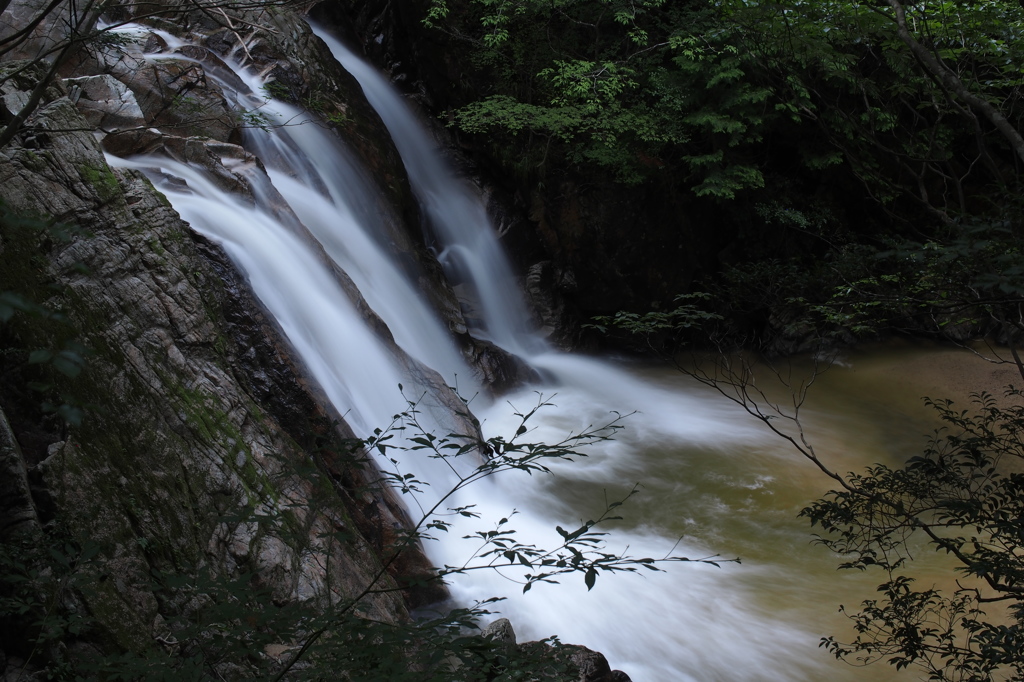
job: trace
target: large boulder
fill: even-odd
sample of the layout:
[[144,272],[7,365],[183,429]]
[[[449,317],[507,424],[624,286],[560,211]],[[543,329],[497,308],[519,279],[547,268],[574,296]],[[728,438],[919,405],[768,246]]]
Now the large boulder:
[[179,136],[201,136],[224,142],[239,140],[234,135],[239,125],[238,117],[229,106],[219,85],[208,77],[202,66],[190,60],[169,57],[158,60],[149,60],[122,78],[122,82],[133,92],[148,125]]
[[507,618],[499,618],[488,625],[481,631],[481,635],[507,651],[511,648],[517,656],[524,656],[535,663],[547,661],[557,664],[569,664],[570,669],[577,671],[578,675],[575,682],[631,682],[631,678],[623,671],[611,669],[604,655],[580,645],[550,645],[545,642],[530,642],[519,644],[512,624]]
[[91,127],[107,131],[125,128],[138,128],[146,125],[146,118],[132,91],[122,83],[109,74],[66,79],[65,83],[69,88],[69,95]]

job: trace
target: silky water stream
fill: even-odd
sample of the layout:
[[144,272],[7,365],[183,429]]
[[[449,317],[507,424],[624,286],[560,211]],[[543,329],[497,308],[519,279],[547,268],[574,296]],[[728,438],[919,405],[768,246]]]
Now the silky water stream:
[[[544,380],[486,404],[480,397],[471,405],[488,435],[515,433],[515,412],[533,407],[541,395],[554,405],[538,412],[525,439],[549,442],[632,411],[616,438],[590,450],[586,459],[556,466],[551,477],[511,475],[468,488],[451,506],[474,504],[483,518],[453,530],[444,543],[431,543],[431,559],[438,564],[461,564],[474,547],[456,538],[511,515],[520,540],[547,546],[560,544],[555,525],[573,527],[641,484],[612,529],[607,549],[636,556],[741,557],[742,564],[672,564],[662,573],[601,576],[591,592],[576,575],[522,595],[520,570],[474,573],[455,579],[452,596],[463,604],[501,595],[500,611],[511,618],[521,641],[553,635],[600,651],[637,682],[888,679],[888,666],[859,670],[833,661],[816,647],[820,636],[844,631],[836,607],[871,597],[873,577],[835,573],[836,557],[811,544],[808,525],[795,517],[801,507],[827,490],[826,479],[736,407],[671,369],[557,353],[531,331],[527,309],[479,197],[448,170],[405,102],[378,73],[317,28],[341,63],[356,77],[393,136],[438,243],[439,259],[450,276],[471,287],[483,315],[480,335],[525,360]],[[261,83],[241,67],[220,78],[244,109],[258,101],[271,122],[293,124],[249,133],[245,148],[264,159],[267,175],[245,159],[223,162],[252,180],[253,200],[241,200],[225,191],[207,172],[163,157],[110,159],[112,164],[143,169],[194,229],[223,245],[297,349],[312,374],[358,435],[368,435],[406,405],[397,384],[430,393],[409,374],[410,363],[376,336],[334,269],[340,267],[387,326],[404,353],[472,392],[469,371],[408,272],[387,249],[368,198],[378,195],[335,136],[313,124],[297,125],[306,115],[286,104],[255,97]],[[876,369],[891,357],[858,356],[828,371],[804,414],[809,433],[841,472],[876,461],[899,462],[916,452],[933,423],[917,401],[922,391],[909,380],[902,395],[885,388],[889,373]],[[443,492],[451,485],[450,472],[409,455],[403,465]],[[448,427],[437,408],[430,414],[436,429]]]

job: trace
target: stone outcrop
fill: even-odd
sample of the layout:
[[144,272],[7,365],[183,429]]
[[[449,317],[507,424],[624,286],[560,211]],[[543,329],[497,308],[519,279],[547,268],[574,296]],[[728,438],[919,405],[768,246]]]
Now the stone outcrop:
[[0,410],[0,537],[24,533],[34,533],[38,531],[38,520],[31,494],[24,455],[6,416]]
[[69,86],[69,97],[76,105],[88,124],[94,128],[108,130],[126,128],[140,128],[146,125],[145,116],[134,93],[125,85],[109,74],[66,79],[65,83]]
[[551,261],[541,261],[529,267],[526,278],[526,289],[539,323],[538,327],[541,334],[550,340],[555,346],[568,350],[577,346],[580,331],[576,315],[570,311],[567,299],[578,287],[572,272],[555,266]]
[[543,642],[530,642],[518,644],[512,623],[505,617],[493,622],[483,629],[482,635],[495,642],[517,650],[517,654],[526,656],[534,660],[548,660],[558,663],[570,663],[572,668],[577,670],[579,675],[576,682],[631,682],[631,678],[623,671],[611,669],[604,655],[600,653],[579,645],[560,645],[555,647]]
[[[3,489],[0,531],[5,535],[57,524],[78,543],[97,547],[107,571],[118,579],[98,582],[79,597],[100,628],[100,641],[135,652],[166,638],[162,608],[148,577],[155,571],[189,571],[200,565],[229,574],[252,570],[277,601],[332,600],[356,594],[369,584],[394,585],[378,559],[389,538],[368,539],[360,531],[403,524],[404,512],[385,490],[340,487],[346,464],[316,467],[325,448],[341,452],[346,431],[324,407],[290,356],[290,350],[218,247],[195,235],[139,172],[108,168],[101,149],[60,83],[31,122],[35,131],[0,152],[0,196],[7,210],[0,238],[0,291],[14,291],[50,312],[46,316],[14,315],[4,329],[5,348],[45,348],[72,341],[87,360],[74,377],[56,374],[54,393],[66,391],[88,416],[69,425],[39,410],[39,398],[25,387],[33,370],[17,352],[4,355],[0,393],[0,473]],[[362,603],[368,615],[393,623],[408,617],[398,591],[371,596]],[[49,226],[57,222],[79,229],[58,239]],[[345,544],[328,539],[344,531]]]

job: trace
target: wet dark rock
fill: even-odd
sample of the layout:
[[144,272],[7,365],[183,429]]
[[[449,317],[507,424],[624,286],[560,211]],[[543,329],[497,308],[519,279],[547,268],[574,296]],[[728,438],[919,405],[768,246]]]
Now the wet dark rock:
[[608,663],[603,654],[581,646],[569,645],[569,659],[576,665],[580,672],[580,682],[611,682],[615,679]]
[[532,309],[539,320],[539,333],[557,347],[567,351],[576,347],[579,335],[579,326],[574,316],[570,312],[566,297],[576,291],[577,287],[574,275],[571,271],[557,266],[551,261],[543,261],[533,265],[528,269],[525,287],[532,305]]
[[120,80],[133,92],[148,125],[181,136],[204,136],[227,143],[238,126],[237,116],[230,109],[218,84],[208,78],[202,66],[187,60],[169,58],[145,64]]
[[38,520],[32,498],[24,456],[4,412],[0,408],[0,540],[22,533],[32,533],[38,531]]
[[[7,44],[9,51],[4,54],[5,59],[34,59],[52,49],[65,39],[69,32],[69,26],[73,24],[76,17],[80,19],[84,8],[72,2],[65,2],[57,5],[52,16],[59,17],[59,21],[40,22],[23,40]],[[22,30],[49,4],[51,0],[14,0],[5,5],[0,20],[0,39],[5,39]]]
[[521,653],[525,653],[539,660],[547,659],[560,662],[568,662],[580,672],[576,682],[631,682],[629,676],[624,672],[611,669],[604,655],[600,653],[579,645],[562,645],[554,647],[542,642],[529,642],[518,646]]
[[102,143],[104,150],[116,156],[126,157],[132,155],[149,153],[160,146],[163,135],[157,130],[150,128],[121,131],[113,131],[109,134],[103,136]]
[[240,146],[227,143],[192,137],[187,138],[165,135],[160,139],[158,148],[151,149],[148,154],[159,150],[176,160],[205,169],[218,188],[252,202],[254,190],[255,176],[265,176],[265,170],[261,161]]
[[481,632],[482,636],[501,642],[509,644],[516,644],[516,635],[509,619],[505,618],[501,618],[493,622],[484,628]]
[[489,342],[473,338],[466,335],[460,338],[463,354],[471,368],[476,370],[482,383],[492,391],[498,394],[505,392],[537,378],[536,373],[526,362]]
[[[24,60],[13,60],[0,63],[0,101],[5,109],[12,114],[19,112],[28,101],[28,94],[31,89],[45,74],[45,66],[41,63]],[[43,101],[52,101],[68,94],[62,82],[58,80],[48,86],[43,96]],[[36,132],[22,134],[22,141],[28,135],[40,135]],[[33,145],[36,149],[41,145]]]

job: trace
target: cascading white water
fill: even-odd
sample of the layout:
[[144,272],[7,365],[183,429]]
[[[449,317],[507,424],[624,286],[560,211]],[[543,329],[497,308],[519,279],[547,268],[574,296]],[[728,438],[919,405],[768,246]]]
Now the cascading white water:
[[[404,405],[395,385],[408,379],[401,364],[366,324],[326,264],[319,248],[349,275],[407,353],[446,376],[469,376],[442,325],[380,240],[367,196],[373,191],[338,140],[313,124],[254,131],[247,146],[263,158],[270,178],[255,174],[256,202],[239,201],[216,185],[204,171],[163,158],[110,159],[115,164],[162,172],[185,182],[167,182],[159,175],[150,175],[193,228],[221,243],[246,275],[339,411],[361,436],[385,425]],[[684,386],[656,387],[620,367],[554,351],[532,332],[524,302],[479,198],[448,170],[402,98],[372,69],[324,35],[335,54],[358,79],[390,129],[440,245],[442,259],[454,278],[471,286],[482,312],[487,338],[542,370],[547,382],[506,397],[520,409],[536,401],[533,389],[556,394],[557,407],[541,413],[530,440],[554,440],[607,419],[610,412],[639,410],[622,436],[594,451],[586,462],[556,467],[554,484],[514,475],[467,490],[453,505],[475,504],[485,520],[456,527],[431,555],[437,564],[461,564],[469,549],[458,537],[518,510],[514,523],[520,539],[548,547],[559,543],[554,525],[568,526],[594,512],[555,499],[552,487],[570,490],[608,481],[608,498],[620,497],[644,476],[637,454],[653,447],[697,446],[726,459],[735,448],[752,448],[761,436],[720,405]],[[824,678],[811,658],[817,638],[774,614],[755,593],[784,584],[777,565],[767,562],[720,568],[681,564],[660,575],[602,577],[588,595],[581,579],[564,580],[562,587],[540,586],[528,595],[497,573],[478,572],[456,579],[452,591],[462,602],[507,595],[500,609],[512,618],[521,640],[552,635],[602,651],[637,682],[689,680],[811,680]],[[662,556],[675,544],[675,535],[653,518],[619,534],[610,549],[640,556]],[[510,407],[498,400],[490,406],[474,406],[489,434],[514,432]],[[451,484],[450,471],[416,459],[405,465],[442,492]],[[246,108],[261,84],[237,67],[233,84],[224,82]],[[303,121],[304,113],[272,100],[260,109],[274,123]],[[716,543],[689,541],[674,552],[700,558],[720,550]],[[283,197],[291,210],[275,205]]]
[[316,25],[313,30],[327,43],[335,57],[359,82],[368,100],[381,117],[402,157],[411,182],[440,244],[439,259],[452,280],[468,283],[472,287],[486,325],[483,331],[492,342],[517,355],[526,356],[548,351],[547,344],[531,332],[528,313],[505,256],[493,231],[485,208],[477,195],[462,183],[455,180],[451,171],[441,159],[425,130],[403,99],[377,71]]
[[[239,111],[257,111],[265,126],[247,128],[245,147],[263,161],[271,183],[264,182],[260,174],[253,174],[254,188],[264,214],[269,214],[274,202],[283,198],[300,223],[299,229],[313,235],[329,257],[350,277],[376,314],[382,318],[401,349],[451,382],[458,377],[470,395],[476,390],[471,374],[445,328],[414,281],[415,274],[405,270],[384,236],[383,198],[337,137],[316,123],[306,111],[261,94],[262,80],[239,64],[228,60],[229,73],[218,65],[204,65],[207,75],[215,80]],[[123,32],[150,31],[160,36],[173,50],[186,43],[164,31],[131,25],[118,29]],[[178,54],[157,53],[147,56],[155,61],[172,55],[175,60],[197,61]]]
[[[271,127],[247,131],[247,146],[264,161],[273,184],[308,230],[316,237],[328,254],[354,282],[373,310],[384,320],[400,347],[451,382],[457,375],[465,380],[467,390],[472,390],[471,377],[449,334],[381,237],[380,221],[371,198],[378,194],[336,136],[315,124],[284,125],[288,122],[309,121],[309,114],[275,99],[261,100],[260,111],[269,121]],[[237,73],[255,93],[259,91],[260,81],[242,68]],[[239,94],[240,108],[245,106],[244,94]],[[315,190],[322,187],[327,196]]]
[[[256,96],[260,80],[230,61],[228,74],[218,65],[204,65],[241,110],[257,106],[268,122],[266,130],[250,130],[247,145],[265,160],[267,173],[242,160],[223,158],[222,165],[247,178],[254,198],[246,200],[220,185],[210,172],[160,155],[122,159],[108,155],[109,164],[145,171],[192,228],[222,245],[279,324],[333,404],[358,436],[367,437],[407,407],[406,396],[419,400],[429,426],[441,430],[456,428],[450,417],[450,400],[435,400],[433,384],[418,384],[420,372],[409,372],[409,364],[384,344],[355,305],[330,267],[333,261],[352,281],[374,312],[384,321],[399,347],[418,362],[439,372],[446,382],[459,382],[470,394],[475,390],[472,375],[447,332],[397,258],[380,238],[379,214],[371,207],[376,197],[336,136],[311,123],[307,113],[283,103]],[[451,471],[439,461],[424,462],[441,487],[450,484]],[[173,49],[185,44],[167,33],[157,31]],[[151,32],[149,28],[131,25],[119,29],[127,33]],[[147,56],[154,60],[184,56],[161,53]]]
[[187,186],[155,179],[157,187],[195,230],[221,244],[247,276],[257,296],[273,314],[331,400],[358,433],[366,434],[405,407],[396,391],[380,390],[381,386],[397,386],[403,379],[395,361],[376,339],[346,295],[310,247],[264,211],[236,200],[196,168],[162,157],[139,157],[129,160],[109,158],[110,164],[151,172],[155,169],[186,182]]

